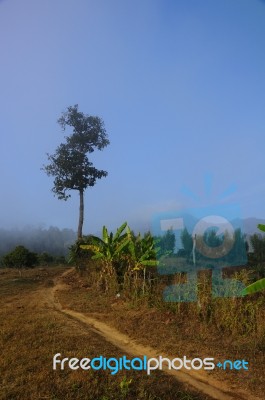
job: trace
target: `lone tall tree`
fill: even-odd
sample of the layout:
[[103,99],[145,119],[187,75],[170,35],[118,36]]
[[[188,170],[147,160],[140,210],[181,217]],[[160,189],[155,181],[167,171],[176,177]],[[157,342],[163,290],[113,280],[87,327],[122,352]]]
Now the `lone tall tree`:
[[95,149],[101,150],[109,144],[108,137],[105,130],[103,121],[99,117],[86,115],[78,110],[78,105],[74,105],[67,108],[67,109],[57,121],[65,132],[67,126],[72,127],[72,135],[65,136],[66,142],[59,145],[53,155],[47,154],[50,164],[43,166],[43,170],[50,176],[54,176],[54,186],[52,190],[59,199],[67,200],[71,195],[67,192],[70,190],[78,190],[80,201],[78,231],[78,238],[82,238],[82,232],[84,217],[84,191],[89,186],[95,186],[96,180],[107,176],[107,171],[96,169],[88,159],[87,154],[94,152]]

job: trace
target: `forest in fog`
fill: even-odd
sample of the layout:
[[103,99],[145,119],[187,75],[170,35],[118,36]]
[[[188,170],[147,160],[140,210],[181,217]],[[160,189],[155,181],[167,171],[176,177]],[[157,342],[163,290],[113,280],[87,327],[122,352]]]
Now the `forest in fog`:
[[57,227],[52,226],[46,229],[41,228],[27,227],[23,229],[14,229],[10,230],[4,229],[0,229],[0,257],[14,249],[18,245],[23,245],[31,251],[39,254],[46,252],[54,256],[63,256],[67,255],[69,246],[76,240],[76,233],[71,229],[60,229]]

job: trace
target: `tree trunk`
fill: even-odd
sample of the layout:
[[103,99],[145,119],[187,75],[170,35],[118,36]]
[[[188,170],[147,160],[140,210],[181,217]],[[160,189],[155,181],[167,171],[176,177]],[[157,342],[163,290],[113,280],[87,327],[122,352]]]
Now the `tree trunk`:
[[84,192],[85,191],[81,190],[79,192],[80,199],[79,216],[78,233],[78,239],[82,238],[82,233],[84,218]]

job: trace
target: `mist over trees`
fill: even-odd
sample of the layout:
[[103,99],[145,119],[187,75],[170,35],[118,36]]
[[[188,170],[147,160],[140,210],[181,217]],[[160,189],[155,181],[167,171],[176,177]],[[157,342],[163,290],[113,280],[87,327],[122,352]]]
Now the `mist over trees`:
[[69,250],[67,249],[76,241],[76,233],[71,229],[63,229],[61,230],[57,227],[50,226],[48,229],[28,227],[20,230],[16,229],[10,230],[4,229],[0,229],[0,257],[14,250],[15,246],[24,246],[32,252],[40,254],[43,253],[47,253],[56,256],[66,256]]

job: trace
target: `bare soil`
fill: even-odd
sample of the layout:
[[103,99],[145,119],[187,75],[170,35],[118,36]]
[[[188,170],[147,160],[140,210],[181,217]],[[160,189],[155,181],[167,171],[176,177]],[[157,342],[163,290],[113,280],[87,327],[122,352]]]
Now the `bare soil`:
[[59,277],[64,272],[65,268],[49,268],[23,271],[22,276],[16,270],[0,270],[0,400],[37,400],[41,399],[56,400],[135,400],[169,400],[173,399],[182,400],[207,400],[208,396],[198,394],[187,386],[180,383],[174,378],[158,371],[149,376],[140,371],[122,371],[112,376],[109,371],[85,371],[79,370],[73,371],[68,368],[54,371],[52,367],[53,354],[60,353],[65,357],[97,357],[101,354],[107,357],[120,357],[128,354],[101,336],[95,328],[61,311],[55,295],[63,292],[64,287]]
[[[111,298],[95,291],[72,269],[58,268],[53,270],[48,268],[43,270],[26,272],[21,278],[13,271],[0,271],[0,344],[2,348],[0,360],[0,400],[33,400],[37,399],[64,400],[73,399],[118,400],[122,399],[155,400],[196,400],[223,399],[254,400],[263,399],[260,382],[252,391],[252,386],[244,383],[252,371],[238,371],[237,375],[224,371],[216,372],[176,370],[155,371],[148,377],[141,371],[130,371],[130,374],[120,373],[114,376],[107,371],[98,371],[89,374],[85,371],[52,371],[52,358],[58,351],[67,357],[97,356],[102,353],[107,357],[118,357],[122,355],[156,357],[160,355],[170,358],[181,357],[185,354],[191,357],[216,357],[225,354],[217,346],[206,344],[203,348],[201,338],[189,342],[192,333],[186,331],[186,341],[181,330],[177,331],[171,313],[142,307],[138,309],[132,308],[121,298]],[[124,378],[126,383],[132,381],[126,392],[122,391],[121,383]],[[263,372],[262,363],[258,368]],[[227,346],[232,346],[227,338]]]
[[[116,329],[113,324],[103,322],[102,319],[109,320],[105,314],[96,313],[96,315],[79,312],[61,305],[58,299],[58,292],[63,290],[67,293],[74,288],[71,285],[72,279],[65,279],[63,284],[62,279],[58,279],[55,285],[50,292],[50,301],[62,312],[90,327],[93,331],[98,333],[105,339],[116,346],[121,350],[134,356],[141,356],[145,355],[149,358],[161,355],[165,357],[173,359],[175,354],[163,352],[163,347],[152,347],[145,344],[141,343],[140,336],[136,339]],[[228,383],[223,380],[213,378],[209,372],[203,370],[197,371],[180,370],[176,371],[167,369],[165,372],[173,376],[179,381],[214,399],[233,400],[231,399],[246,400],[256,400],[264,398],[255,395],[249,391]],[[116,313],[124,315],[126,311],[122,303],[115,302],[111,305],[115,308]],[[135,322],[137,314],[134,310],[134,314],[126,312],[125,319],[131,318]],[[68,270],[62,278],[76,274],[72,270]],[[141,318],[141,313],[138,312],[138,317]],[[148,329],[147,325],[144,329]]]

